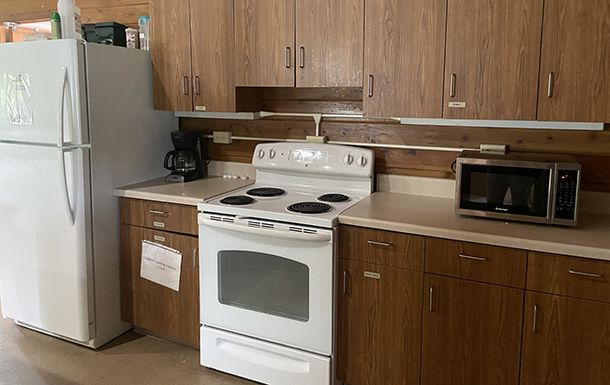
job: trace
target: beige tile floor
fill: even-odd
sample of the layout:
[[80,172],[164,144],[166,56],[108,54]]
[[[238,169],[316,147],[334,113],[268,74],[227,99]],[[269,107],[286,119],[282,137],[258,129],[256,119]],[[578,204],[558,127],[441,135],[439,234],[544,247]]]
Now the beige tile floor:
[[149,336],[142,336],[131,331],[121,336],[98,350],[93,350],[17,326],[12,320],[0,318],[0,385],[47,385],[106,384],[118,385],[155,384],[206,385],[251,385],[255,383],[199,366],[199,352],[183,346]]

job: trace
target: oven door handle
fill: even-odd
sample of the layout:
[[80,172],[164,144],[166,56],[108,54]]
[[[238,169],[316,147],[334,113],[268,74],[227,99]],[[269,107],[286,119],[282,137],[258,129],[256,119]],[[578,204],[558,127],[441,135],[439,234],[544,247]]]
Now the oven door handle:
[[323,233],[319,233],[313,234],[301,232],[285,230],[254,227],[249,227],[247,224],[231,223],[215,221],[205,218],[199,218],[199,223],[207,226],[240,232],[273,237],[278,238],[291,239],[320,242],[328,242],[332,239],[331,234]]

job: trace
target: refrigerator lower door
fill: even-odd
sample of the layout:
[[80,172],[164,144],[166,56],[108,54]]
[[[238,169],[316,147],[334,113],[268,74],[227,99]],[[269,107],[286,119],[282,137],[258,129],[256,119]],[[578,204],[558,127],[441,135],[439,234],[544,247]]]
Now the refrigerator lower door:
[[67,148],[0,143],[0,240],[0,287],[2,315],[50,333],[81,342],[87,342],[95,336],[92,249],[90,231],[91,225],[89,165],[89,148]]

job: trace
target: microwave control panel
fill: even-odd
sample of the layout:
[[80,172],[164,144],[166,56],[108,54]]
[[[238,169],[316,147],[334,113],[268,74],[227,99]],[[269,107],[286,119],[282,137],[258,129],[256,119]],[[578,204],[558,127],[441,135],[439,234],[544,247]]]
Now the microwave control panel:
[[556,203],[555,218],[570,220],[574,220],[575,216],[576,201],[578,186],[578,175],[579,171],[575,170],[558,170],[557,192]]

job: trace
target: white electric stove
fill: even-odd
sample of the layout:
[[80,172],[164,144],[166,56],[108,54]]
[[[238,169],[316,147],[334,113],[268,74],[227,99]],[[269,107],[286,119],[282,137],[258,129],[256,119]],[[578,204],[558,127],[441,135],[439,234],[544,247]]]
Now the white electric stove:
[[271,143],[257,145],[252,164],[258,170],[255,184],[199,204],[200,295],[201,307],[201,364],[205,366],[271,385],[329,385],[334,383],[334,283],[337,242],[336,225],[339,214],[371,193],[373,187],[374,153],[369,150],[336,145],[301,143]]

